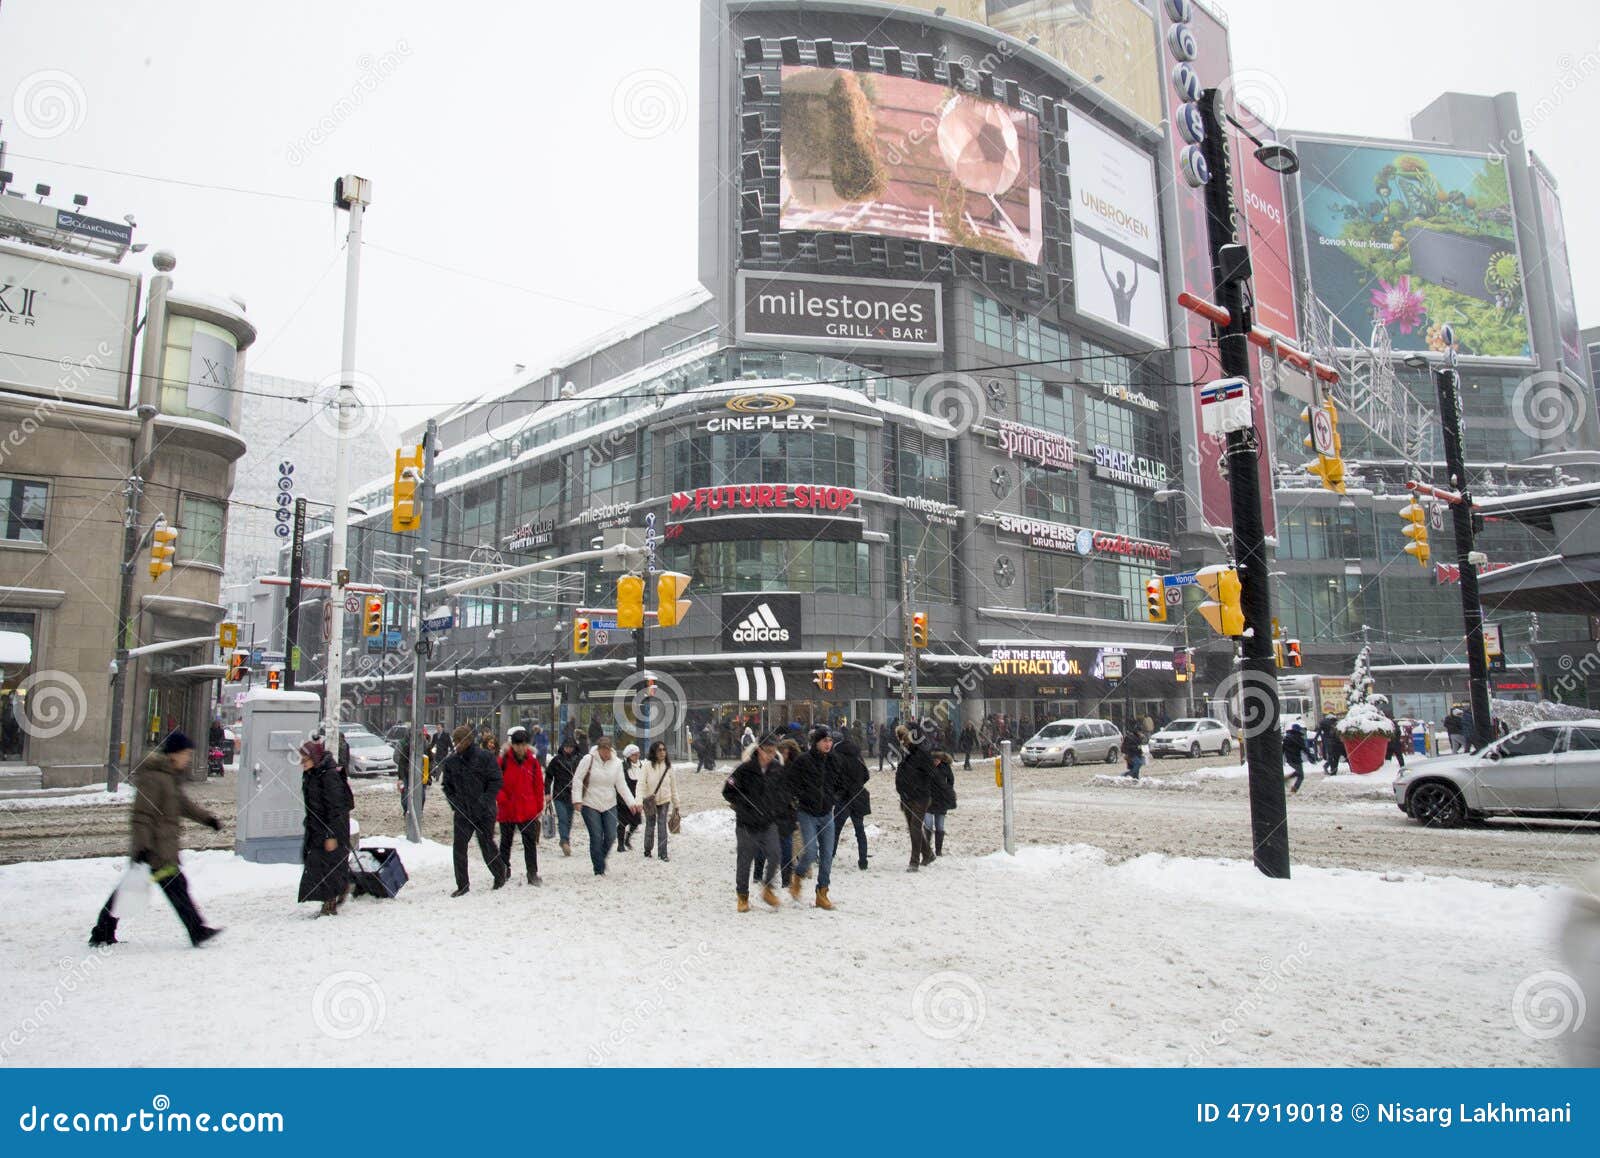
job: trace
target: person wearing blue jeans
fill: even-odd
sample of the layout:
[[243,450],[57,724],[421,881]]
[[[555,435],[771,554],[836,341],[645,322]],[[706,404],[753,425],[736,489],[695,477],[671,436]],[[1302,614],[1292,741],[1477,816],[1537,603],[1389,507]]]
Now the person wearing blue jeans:
[[556,799],[554,803],[558,826],[559,842],[565,852],[569,850],[573,817],[573,807],[569,799]]
[[583,820],[588,834],[592,866],[595,875],[605,875],[608,851],[615,844],[618,827],[617,806],[604,809],[583,807]]
[[575,769],[571,789],[571,803],[574,808],[580,808],[589,838],[591,860],[595,876],[605,875],[608,853],[618,837],[618,807],[625,806],[637,815],[641,810],[628,784],[621,759],[615,754],[611,737],[601,733],[592,751],[584,756]]
[[833,740],[827,727],[818,727],[811,733],[811,748],[794,759],[793,766],[786,769],[786,792],[793,801],[803,844],[802,854],[790,878],[789,887],[792,896],[798,899],[802,882],[814,863],[818,866],[815,903],[817,908],[832,909],[829,893],[836,840],[834,813],[835,804],[841,796],[841,775],[831,756]]

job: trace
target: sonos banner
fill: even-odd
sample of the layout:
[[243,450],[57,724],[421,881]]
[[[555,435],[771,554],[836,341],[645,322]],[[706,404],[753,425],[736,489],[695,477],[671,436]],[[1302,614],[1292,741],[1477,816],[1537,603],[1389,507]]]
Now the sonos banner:
[[738,337],[741,341],[770,342],[833,349],[885,349],[927,353],[943,350],[941,286],[916,282],[739,271],[738,278]]
[[794,650],[802,645],[801,601],[799,594],[728,594],[722,597],[722,645],[724,650],[745,652]]

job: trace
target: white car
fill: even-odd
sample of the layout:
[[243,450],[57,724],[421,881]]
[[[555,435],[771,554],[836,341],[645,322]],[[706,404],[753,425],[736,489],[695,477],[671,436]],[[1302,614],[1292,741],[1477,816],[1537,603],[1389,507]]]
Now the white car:
[[377,736],[364,730],[343,730],[340,737],[349,744],[349,774],[353,777],[376,777],[397,775],[397,766],[393,748]]
[[1149,751],[1152,758],[1168,755],[1196,757],[1206,753],[1227,754],[1232,748],[1232,738],[1227,728],[1222,722],[1212,718],[1188,718],[1172,721],[1155,732],[1148,741]]
[[1068,766],[1080,761],[1115,763],[1120,751],[1121,734],[1115,725],[1104,721],[1085,719],[1068,719],[1051,722],[1025,742],[1021,750],[1022,763],[1026,766],[1053,764]]
[[1397,806],[1411,818],[1429,827],[1450,827],[1497,816],[1600,820],[1600,724],[1600,720],[1569,723],[1549,722],[1531,724],[1473,754],[1413,763],[1393,782]]

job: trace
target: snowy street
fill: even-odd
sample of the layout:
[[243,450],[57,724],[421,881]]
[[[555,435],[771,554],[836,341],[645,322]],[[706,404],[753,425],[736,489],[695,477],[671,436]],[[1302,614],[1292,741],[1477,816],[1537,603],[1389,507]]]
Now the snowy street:
[[[783,899],[782,910],[734,913],[732,816],[708,800],[720,777],[686,777],[696,798],[667,864],[616,853],[609,877],[593,878],[581,837],[570,859],[542,846],[543,889],[519,881],[496,893],[476,860],[472,894],[451,900],[448,847],[399,845],[412,879],[396,901],[356,900],[330,920],[292,902],[299,866],[251,866],[220,850],[185,855],[194,898],[225,936],[194,952],[162,899],[122,928],[126,943],[103,955],[84,945],[95,912],[121,871],[112,856],[0,867],[0,901],[12,916],[0,959],[9,983],[0,1002],[0,1055],[9,1064],[561,1064],[1157,1064],[1545,1065],[1557,1060],[1534,1017],[1540,972],[1560,968],[1553,941],[1563,910],[1559,859],[1544,873],[1471,881],[1432,868],[1465,838],[1593,860],[1592,831],[1431,833],[1414,828],[1361,781],[1309,783],[1290,815],[1307,832],[1347,822],[1354,842],[1390,827],[1412,852],[1406,864],[1353,857],[1347,867],[1297,867],[1291,883],[1268,882],[1244,860],[1194,859],[1126,844],[1224,824],[1246,839],[1239,783],[1158,766],[1175,790],[1096,784],[1093,770],[1032,772],[1018,808],[1021,855],[1000,854],[993,779],[964,772],[948,857],[913,877],[902,871],[908,842],[875,794],[874,861],[862,874],[850,850],[835,863],[832,915]],[[375,786],[357,804],[367,834],[393,831],[394,797]]]

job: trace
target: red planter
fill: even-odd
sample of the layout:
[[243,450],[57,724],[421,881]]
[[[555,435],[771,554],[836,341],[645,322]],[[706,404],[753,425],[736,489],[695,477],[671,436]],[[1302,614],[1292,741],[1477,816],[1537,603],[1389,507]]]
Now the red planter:
[[1346,756],[1351,772],[1360,775],[1370,774],[1381,768],[1385,764],[1389,742],[1388,738],[1380,735],[1344,740]]

